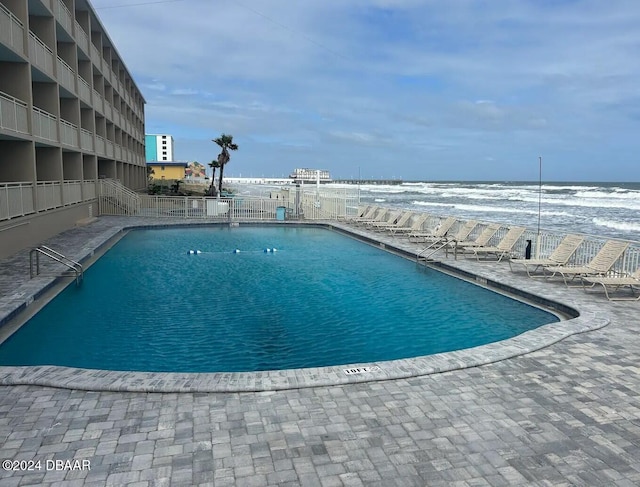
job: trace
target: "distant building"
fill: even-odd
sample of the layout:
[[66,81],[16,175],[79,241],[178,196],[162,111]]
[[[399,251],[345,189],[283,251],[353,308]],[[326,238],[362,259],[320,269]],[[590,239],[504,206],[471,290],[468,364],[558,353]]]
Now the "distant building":
[[145,134],[145,144],[146,160],[147,162],[154,161],[174,161],[174,145],[173,136],[166,134]]
[[147,164],[153,171],[151,178],[155,180],[181,180],[185,178],[185,170],[187,166],[187,162],[167,161],[148,161]]
[[199,178],[206,178],[206,170],[205,166],[196,161],[188,164],[186,168],[185,173],[186,178],[192,179]]
[[325,170],[320,170],[308,168],[296,168],[293,173],[291,173],[289,177],[295,181],[293,182],[316,182],[318,179],[318,174],[320,182],[331,182],[330,172]]

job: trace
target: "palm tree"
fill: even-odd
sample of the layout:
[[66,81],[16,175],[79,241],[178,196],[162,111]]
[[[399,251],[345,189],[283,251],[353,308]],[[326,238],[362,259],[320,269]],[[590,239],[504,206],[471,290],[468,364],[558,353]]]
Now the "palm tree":
[[222,148],[222,152],[218,156],[217,161],[220,166],[219,189],[219,195],[222,189],[224,166],[228,163],[230,159],[229,150],[237,150],[238,148],[237,144],[233,143],[233,135],[227,135],[223,133],[220,137],[212,140],[214,142]]
[[221,167],[219,162],[217,161],[219,160],[213,160],[209,163],[209,167],[213,168],[212,169],[212,177],[210,186],[207,192],[207,195],[211,196],[215,196],[215,184],[214,186],[215,178],[215,173],[217,168]]

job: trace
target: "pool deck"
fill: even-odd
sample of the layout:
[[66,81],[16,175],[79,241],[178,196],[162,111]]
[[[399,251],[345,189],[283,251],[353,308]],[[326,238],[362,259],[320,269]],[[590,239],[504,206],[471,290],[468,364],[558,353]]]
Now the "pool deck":
[[[424,486],[600,485],[640,486],[640,302],[609,302],[600,294],[588,294],[580,289],[568,289],[559,282],[543,282],[510,272],[507,263],[486,263],[450,258],[444,262],[487,280],[505,284],[580,310],[581,317],[538,329],[515,341],[427,358],[379,363],[377,371],[349,376],[340,368],[322,368],[272,374],[202,374],[195,378],[187,374],[119,375],[112,373],[48,367],[0,368],[0,393],[0,460],[41,460],[40,470],[0,472],[0,485],[136,485],[185,485]],[[28,251],[0,261],[0,323],[52,284],[54,278],[29,279]],[[44,243],[80,260],[128,225],[169,224],[166,220],[102,217],[97,222],[65,232]],[[47,460],[89,460],[91,469],[63,470],[48,467]],[[380,241],[412,253],[420,246],[382,236]],[[93,384],[95,391],[72,388]]]

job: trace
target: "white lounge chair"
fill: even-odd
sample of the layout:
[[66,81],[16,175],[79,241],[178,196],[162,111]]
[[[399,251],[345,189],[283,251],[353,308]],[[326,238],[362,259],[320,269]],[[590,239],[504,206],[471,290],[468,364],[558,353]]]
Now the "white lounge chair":
[[413,232],[421,231],[424,224],[431,215],[428,213],[420,213],[411,224],[412,225],[401,227],[393,227],[388,229],[392,236],[399,235],[404,235],[409,234]]
[[444,237],[451,228],[456,221],[456,217],[447,217],[447,219],[441,220],[437,228],[431,231],[421,231],[411,232],[409,235],[409,241],[421,242],[430,241],[434,238],[440,238]]
[[479,262],[480,260],[480,256],[484,256],[486,260],[489,256],[495,256],[498,262],[502,260],[506,256],[510,256],[516,243],[526,230],[524,227],[511,227],[499,243],[495,246],[465,247],[465,252],[472,253]]
[[399,217],[392,223],[381,222],[373,223],[371,228],[375,231],[380,231],[380,232],[388,230],[395,228],[401,228],[405,226],[414,214],[414,213],[410,211],[406,211],[401,213]]
[[460,249],[464,252],[464,248],[487,246],[489,242],[501,227],[500,224],[492,223],[487,225],[475,240],[462,240],[458,241],[454,239],[451,240],[445,249],[448,258],[449,251],[453,250],[455,258],[457,259],[457,254]]
[[368,206],[364,206],[358,207],[356,214],[351,216],[338,216],[337,220],[344,220],[348,221],[352,220],[356,218],[362,218],[372,206],[370,205],[366,205]]
[[545,266],[557,266],[566,265],[569,260],[575,253],[584,240],[583,236],[570,234],[566,235],[554,251],[550,254],[548,258],[534,259],[509,259],[510,270],[514,272],[513,265],[523,265],[529,277],[544,277],[544,275],[533,275],[532,273]]
[[367,224],[367,223],[383,221],[387,216],[389,209],[381,207],[377,207],[375,214],[370,218],[360,218],[355,221],[356,225],[360,225],[363,226]]
[[609,240],[604,245],[588,264],[580,266],[544,266],[543,269],[548,278],[552,278],[559,274],[563,278],[565,285],[570,288],[570,282],[577,278],[583,278],[604,277],[612,268],[616,262],[623,254],[629,245],[629,243],[619,241]]
[[[601,285],[603,288],[607,299],[611,301],[618,300],[640,300],[640,267],[633,274],[621,276],[597,277],[587,277],[583,278],[583,284],[585,291],[592,288],[597,285]],[[616,292],[625,287],[628,287],[631,292],[631,296],[612,296],[609,292]],[[639,291],[637,296],[634,295],[635,288]],[[587,287],[587,283],[592,284]]]
[[361,220],[369,220],[373,218],[380,207],[376,206],[369,206],[365,213],[361,216],[354,217],[349,219],[350,222],[355,223],[356,223]]
[[371,228],[381,225],[383,226],[392,225],[396,222],[400,215],[400,211],[391,212],[391,211],[386,214],[385,220],[379,221],[374,221],[366,222],[365,225]]

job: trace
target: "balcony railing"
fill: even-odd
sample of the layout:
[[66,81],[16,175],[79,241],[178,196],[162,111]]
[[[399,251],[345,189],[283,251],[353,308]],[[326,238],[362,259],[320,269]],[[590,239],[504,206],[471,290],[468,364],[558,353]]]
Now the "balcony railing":
[[76,93],[75,82],[76,78],[76,74],[69,64],[68,64],[61,58],[57,56],[57,67],[58,71],[57,74],[60,84],[66,88],[73,93]]
[[97,154],[104,155],[105,153],[105,139],[102,137],[96,134],[95,139],[95,151]]
[[58,21],[69,34],[73,34],[73,21],[72,16],[70,12],[62,0],[53,0],[53,11],[54,15]]
[[3,92],[0,92],[0,128],[7,130],[11,130],[20,133],[28,133],[28,105],[24,102]]
[[17,52],[24,55],[24,27],[20,20],[1,3],[0,4],[0,43],[12,47]]
[[104,113],[105,117],[111,120],[112,120],[112,107],[110,103],[105,99],[103,109],[104,107]]
[[17,217],[23,216],[34,212],[33,197],[33,183],[21,182],[15,182],[13,183],[0,183],[0,216],[0,220],[4,220]]
[[62,202],[64,206],[68,205],[81,202],[83,201],[82,190],[83,182],[79,180],[74,181],[65,181],[62,186],[62,193],[63,197]]
[[42,211],[60,207],[62,204],[61,183],[58,181],[45,181],[36,183],[36,190],[37,210]]
[[31,31],[29,33],[29,55],[31,62],[40,68],[46,73],[53,76],[53,68],[54,58],[53,51],[40,39]]
[[82,195],[83,201],[91,200],[96,198],[96,180],[84,180],[82,183]]
[[101,113],[104,114],[104,100],[102,96],[99,92],[94,89],[93,92],[93,107]]
[[101,56],[99,51],[97,47],[92,43],[90,44],[91,58],[92,60],[95,65],[99,68],[101,67]]
[[67,145],[74,147],[78,147],[78,127],[72,123],[67,121],[63,119],[60,119],[60,127],[61,143]]
[[92,132],[86,129],[82,128],[81,131],[81,149],[87,151],[94,151],[94,138]]
[[79,47],[88,55],[90,54],[89,45],[89,40],[87,35],[80,25],[76,20],[75,23],[75,33],[76,41]]
[[78,78],[79,83],[78,84],[78,90],[80,98],[88,104],[90,105],[92,104],[91,99],[91,88],[88,82],[80,76]]
[[32,112],[32,119],[33,135],[40,138],[51,141],[58,142],[57,125],[58,120],[56,116],[37,107],[33,107]]
[[[68,205],[96,199],[96,180],[76,180],[60,182],[56,181],[40,181],[35,184],[31,182],[22,182],[0,183],[0,221],[27,215],[40,211],[44,211]],[[37,210],[34,206],[34,192],[37,200]]]
[[110,158],[113,158],[114,152],[114,146],[113,142],[109,141],[110,140],[105,140],[105,155]]

